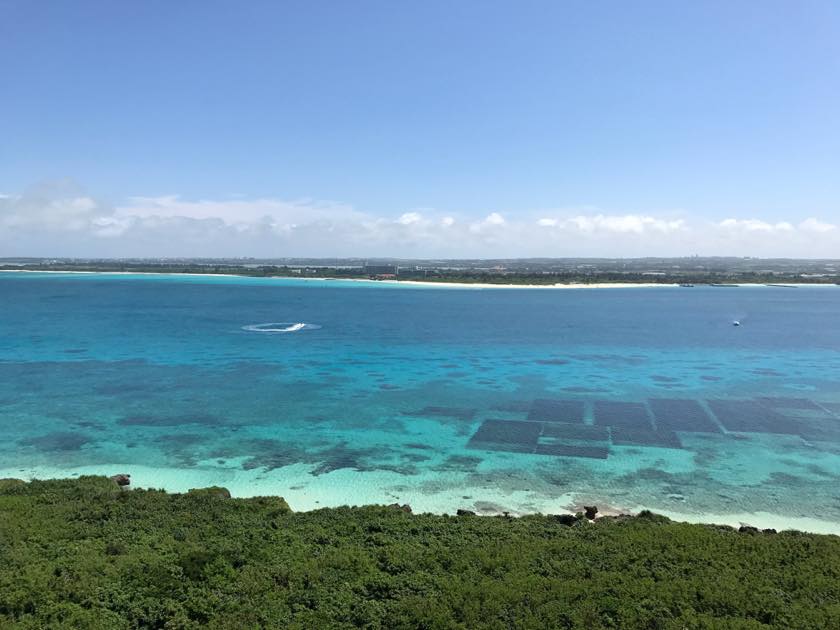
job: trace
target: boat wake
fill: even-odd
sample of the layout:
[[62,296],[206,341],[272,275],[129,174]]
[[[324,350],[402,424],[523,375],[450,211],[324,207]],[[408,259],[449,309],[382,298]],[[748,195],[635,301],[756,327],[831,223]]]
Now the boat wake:
[[304,323],[300,322],[296,323],[290,322],[275,322],[271,323],[252,324],[241,327],[246,331],[268,333],[287,333],[310,329],[317,329],[322,328],[317,325]]

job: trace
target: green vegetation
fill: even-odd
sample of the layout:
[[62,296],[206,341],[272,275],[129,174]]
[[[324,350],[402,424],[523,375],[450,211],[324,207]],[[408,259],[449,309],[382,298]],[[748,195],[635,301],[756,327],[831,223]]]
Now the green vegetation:
[[123,489],[104,477],[30,482],[0,481],[0,627],[5,628],[579,628],[840,628],[840,537],[797,533],[738,532],[730,528],[676,523],[650,513],[591,522],[573,517],[531,516],[524,518],[417,515],[392,507],[341,508],[294,514],[281,498],[228,499],[220,489],[183,494]]
[[[506,269],[460,268],[411,265],[399,268],[398,280],[449,283],[474,283],[508,285],[590,284],[599,283],[717,284],[735,284],[740,283],[773,284],[795,283],[832,284],[840,283],[840,275],[830,267],[831,271],[800,263],[778,264],[771,270],[736,267],[720,262],[695,268],[685,265],[678,268],[667,263],[667,259],[646,265],[639,261],[601,263],[555,268],[537,264],[529,266],[519,263]],[[182,274],[196,273],[255,277],[331,278],[342,279],[370,279],[361,266],[325,265],[321,266],[266,264],[247,265],[221,262],[138,262],[114,260],[92,262],[56,261],[29,261],[22,267],[18,264],[0,264],[0,270],[65,271],[155,273]]]

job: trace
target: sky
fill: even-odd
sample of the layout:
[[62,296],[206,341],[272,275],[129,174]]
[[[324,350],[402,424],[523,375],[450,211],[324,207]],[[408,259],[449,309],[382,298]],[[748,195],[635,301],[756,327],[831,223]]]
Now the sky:
[[0,256],[333,256],[468,257],[735,255],[739,256],[840,257],[840,4],[836,0],[614,1],[270,1],[62,1],[0,0]]

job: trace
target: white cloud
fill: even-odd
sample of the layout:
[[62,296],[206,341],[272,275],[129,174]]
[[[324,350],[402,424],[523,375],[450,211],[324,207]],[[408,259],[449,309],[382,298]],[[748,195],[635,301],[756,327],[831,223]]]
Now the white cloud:
[[824,222],[812,217],[803,221],[799,224],[799,228],[805,231],[818,233],[820,234],[824,234],[835,230],[837,226]]
[[401,215],[397,221],[399,223],[403,225],[410,225],[418,223],[422,220],[422,215],[417,212],[408,212]]
[[793,224],[787,222],[769,223],[761,220],[753,219],[740,220],[733,218],[728,218],[718,223],[719,227],[727,230],[751,232],[790,232],[794,230]]
[[597,214],[595,215],[578,215],[565,219],[550,217],[544,217],[537,220],[537,225],[541,227],[553,228],[566,231],[573,231],[585,233],[643,234],[647,232],[653,232],[668,233],[684,229],[686,222],[682,219],[661,219],[650,216],[644,216],[631,214],[625,215],[609,215]]
[[478,216],[438,212],[431,208],[412,209],[387,215],[368,214],[346,204],[309,200],[254,199],[188,200],[177,196],[135,197],[115,207],[81,191],[69,181],[40,185],[21,194],[0,196],[0,255],[69,256],[234,256],[273,257],[296,256],[509,257],[524,256],[628,256],[731,255],[831,257],[840,252],[840,228],[815,217],[784,221],[733,217],[714,222],[683,216],[630,213],[607,213],[593,209],[532,213],[491,211]]
[[489,225],[505,225],[505,220],[498,212],[493,212],[486,217],[484,222]]

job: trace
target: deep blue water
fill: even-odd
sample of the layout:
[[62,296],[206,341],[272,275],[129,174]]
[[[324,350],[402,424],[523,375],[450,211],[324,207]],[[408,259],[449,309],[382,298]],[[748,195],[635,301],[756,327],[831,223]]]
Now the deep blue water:
[[[238,494],[283,493],[296,508],[400,500],[423,510],[450,511],[462,506],[485,511],[552,511],[590,500],[627,509],[645,507],[687,515],[763,513],[840,521],[840,288],[653,288],[563,290],[407,288],[378,284],[232,278],[2,273],[0,281],[0,473],[21,476],[131,471],[135,483],[172,488],[221,482]],[[245,329],[257,323],[311,324],[297,332],[273,333]]]

